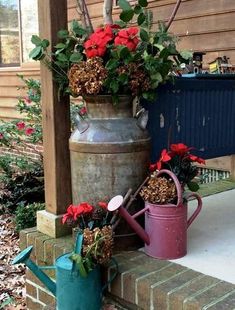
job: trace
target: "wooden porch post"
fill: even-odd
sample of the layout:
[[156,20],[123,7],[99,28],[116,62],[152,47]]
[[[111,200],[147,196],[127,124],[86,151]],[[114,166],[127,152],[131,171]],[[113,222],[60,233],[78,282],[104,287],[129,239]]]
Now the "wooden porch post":
[[231,155],[230,159],[231,157],[231,178],[234,182],[235,180],[235,155]]
[[[44,165],[45,177],[45,190],[46,210],[38,212],[37,221],[37,229],[42,232],[52,237],[60,237],[66,233],[66,228],[61,225],[61,214],[65,212],[66,208],[72,201],[71,194],[71,178],[70,165],[69,146],[70,126],[69,95],[58,99],[58,88],[54,82],[52,77],[52,73],[43,65],[41,65],[42,104],[43,122]],[[39,0],[38,4],[39,12],[39,21],[40,37],[50,40],[52,49],[58,41],[57,34],[58,30],[63,29],[67,29],[67,0]]]

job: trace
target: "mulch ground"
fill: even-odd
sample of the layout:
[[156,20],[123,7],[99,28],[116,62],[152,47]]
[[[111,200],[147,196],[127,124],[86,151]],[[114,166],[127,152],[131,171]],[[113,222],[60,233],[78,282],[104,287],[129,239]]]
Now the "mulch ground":
[[[26,310],[25,297],[26,292],[25,289],[25,265],[12,265],[11,263],[14,257],[20,252],[19,245],[19,238],[18,234],[14,231],[14,219],[12,216],[5,214],[7,215],[0,215],[0,309],[9,310]],[[102,310],[112,310],[125,309],[120,307],[115,303],[107,299],[106,299]]]
[[25,267],[22,265],[11,265],[12,259],[20,252],[19,245],[19,241],[18,234],[15,233],[14,228],[14,224],[12,216],[8,215],[0,215],[0,309],[12,310],[15,309],[19,310],[23,310],[27,309],[25,303]]

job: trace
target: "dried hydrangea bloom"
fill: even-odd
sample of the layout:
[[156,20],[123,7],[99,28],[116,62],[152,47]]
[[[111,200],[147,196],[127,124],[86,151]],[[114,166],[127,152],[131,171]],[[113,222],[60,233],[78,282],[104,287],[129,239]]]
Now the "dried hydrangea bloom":
[[153,176],[151,176],[146,186],[143,187],[140,193],[140,194],[144,201],[147,201],[154,204],[164,204],[173,203],[177,197],[177,192],[176,187],[174,183],[171,179],[167,179],[164,177],[157,177]]
[[102,59],[98,57],[94,57],[87,60],[88,61],[83,61],[78,64],[74,64],[71,68],[68,73],[69,85],[70,89],[74,95],[78,96],[83,95],[95,95],[100,93],[102,89],[104,82],[107,77],[107,69],[104,67]]

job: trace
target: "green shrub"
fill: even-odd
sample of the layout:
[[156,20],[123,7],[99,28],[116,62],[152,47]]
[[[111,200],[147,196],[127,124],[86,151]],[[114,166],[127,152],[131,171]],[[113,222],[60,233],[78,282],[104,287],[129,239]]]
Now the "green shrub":
[[17,207],[15,215],[15,217],[16,231],[20,232],[19,231],[26,228],[30,228],[36,226],[36,215],[37,211],[39,211],[45,209],[45,204],[43,203],[33,203],[27,205],[21,204]]

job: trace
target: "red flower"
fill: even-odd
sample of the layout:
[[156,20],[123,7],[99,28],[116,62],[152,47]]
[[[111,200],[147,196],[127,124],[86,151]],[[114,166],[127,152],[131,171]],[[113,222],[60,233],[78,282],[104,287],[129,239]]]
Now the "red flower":
[[4,139],[4,137],[3,133],[0,133],[0,140]]
[[182,143],[177,143],[179,144],[171,144],[170,148],[174,155],[182,155],[180,156],[184,155],[192,149],[192,147],[189,147]]
[[87,203],[88,202],[82,202],[84,203],[79,203],[81,204],[77,207],[79,207],[84,211],[81,213],[85,214],[90,213],[93,211],[93,206]]
[[84,43],[85,51],[87,57],[90,58],[98,56],[100,57],[104,56],[104,55],[106,51],[106,46],[103,42],[98,36],[97,38],[93,39],[89,39]]
[[27,96],[25,98],[24,96],[24,101],[26,104],[30,104],[32,102],[30,98]]
[[201,158],[191,154],[189,154],[189,159],[194,162],[196,162],[200,164],[205,164],[205,160]]
[[171,156],[169,154],[166,149],[163,149],[161,153],[161,157],[160,157],[159,161],[154,164],[151,164],[149,168],[151,172],[155,171],[156,169],[159,170],[162,168],[162,163],[167,162],[171,160]]
[[35,128],[29,127],[25,129],[25,133],[26,135],[30,135],[34,133],[35,130],[33,129]]
[[86,107],[82,107],[79,112],[80,115],[84,115],[87,114],[87,111]]
[[89,204],[85,202],[84,202],[77,205],[73,205],[71,204],[67,209],[66,215],[65,213],[62,218],[62,223],[64,224],[67,222],[71,221],[75,221],[83,214],[87,214],[93,211],[93,207]]
[[136,48],[139,42],[139,39],[137,35],[139,31],[139,29],[135,27],[129,27],[131,28],[120,30],[118,33],[114,41],[114,44],[117,45],[123,45],[127,47],[130,51],[134,51]]
[[106,210],[108,205],[108,203],[100,201],[101,202],[98,202],[99,207],[101,207],[101,208]]
[[23,122],[18,122],[16,125],[18,130],[23,130],[25,127],[25,123]]
[[71,204],[67,209],[67,213],[63,215],[62,222],[64,224],[68,221],[72,221],[77,219],[77,215],[76,215],[78,211],[78,207]]
[[89,38],[84,44],[86,56],[89,58],[99,56],[99,57],[103,57],[106,51],[106,45],[114,38],[114,34],[113,34],[111,25],[106,25],[105,27],[101,28],[97,28],[95,32],[91,34]]

